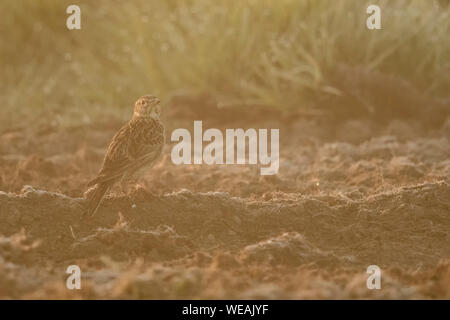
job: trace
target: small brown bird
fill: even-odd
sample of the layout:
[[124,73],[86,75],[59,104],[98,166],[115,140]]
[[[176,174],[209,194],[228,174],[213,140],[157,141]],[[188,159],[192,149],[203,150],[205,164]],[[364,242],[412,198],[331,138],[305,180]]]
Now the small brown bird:
[[165,140],[164,127],[160,119],[161,108],[160,107],[160,101],[157,97],[150,95],[146,95],[139,98],[135,104],[133,118],[117,132],[112,139],[105,156],[102,167],[97,177],[86,185],[91,188],[86,192],[87,204],[87,209],[83,216],[93,216],[96,212],[105,194],[115,182],[119,182],[123,191],[128,180],[139,177],[145,170],[151,168],[158,159],[161,154]]

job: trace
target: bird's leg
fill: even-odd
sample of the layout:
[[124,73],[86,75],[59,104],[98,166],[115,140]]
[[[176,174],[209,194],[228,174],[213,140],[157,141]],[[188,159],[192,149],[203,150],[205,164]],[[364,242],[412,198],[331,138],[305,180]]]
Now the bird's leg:
[[132,179],[124,179],[122,183],[121,181],[121,189],[122,189],[124,194],[128,195],[135,190],[141,189],[145,190],[145,189],[144,185],[143,185],[136,180]]
[[152,197],[154,198],[158,198],[158,197],[155,193],[154,194],[150,188],[147,188],[145,184],[137,183],[136,186],[137,189],[141,189],[143,190]]
[[144,185],[141,183],[136,181],[134,184],[135,184],[135,188],[138,189],[144,189],[144,190],[146,189]]
[[157,197],[147,186],[145,183],[140,181],[141,180],[135,179],[137,180],[130,181],[130,185],[133,185],[135,191],[142,191],[149,195],[150,195],[153,197]]
[[123,176],[119,184],[120,188],[121,194],[125,196],[127,195],[128,186],[128,182],[126,178],[124,177],[126,176]]
[[120,191],[122,195],[125,195],[126,186],[125,186],[123,181],[121,181],[119,185],[120,187]]

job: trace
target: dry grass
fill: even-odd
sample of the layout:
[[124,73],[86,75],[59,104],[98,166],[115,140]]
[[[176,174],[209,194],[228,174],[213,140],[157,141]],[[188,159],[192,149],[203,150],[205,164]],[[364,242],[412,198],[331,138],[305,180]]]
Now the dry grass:
[[[3,2],[0,6],[5,13],[0,24],[2,39],[0,46],[1,81],[0,96],[2,120],[15,123],[31,111],[34,118],[61,123],[89,122],[91,117],[98,117],[100,111],[129,113],[129,105],[141,94],[151,92],[166,99],[172,94],[178,92],[208,92],[222,102],[239,101],[264,103],[279,108],[313,108],[318,96],[337,94],[329,80],[336,67],[342,64],[360,66],[369,69],[397,75],[411,82],[420,90],[435,96],[445,96],[450,85],[449,66],[450,57],[449,26],[449,8],[444,1],[438,2],[418,0],[370,1],[382,7],[382,31],[368,31],[365,26],[367,1],[354,0],[337,1],[315,0],[249,0],[133,1],[89,1],[20,0]],[[72,3],[80,4],[82,12],[82,31],[70,31],[65,28],[66,7]]]

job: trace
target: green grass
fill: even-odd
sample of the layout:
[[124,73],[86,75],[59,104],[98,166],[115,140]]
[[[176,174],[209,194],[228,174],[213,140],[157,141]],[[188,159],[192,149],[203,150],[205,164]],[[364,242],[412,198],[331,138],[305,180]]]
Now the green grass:
[[[1,2],[2,19],[0,26],[2,37],[0,48],[1,81],[0,96],[2,122],[19,123],[27,114],[43,121],[88,121],[104,112],[125,115],[138,96],[147,93],[153,93],[165,99],[178,92],[196,93],[206,92],[217,98],[221,103],[242,102],[267,104],[277,108],[313,108],[318,96],[338,93],[329,80],[336,67],[345,64],[397,75],[413,83],[419,90],[435,96],[447,96],[450,85],[450,45],[449,6],[438,7],[432,0],[401,0],[379,1],[341,0],[247,0],[157,0],[115,1],[17,0]],[[79,4],[82,11],[82,30],[70,31],[65,28],[66,8],[70,4]],[[373,3],[382,7],[382,30],[366,30],[366,6]]]

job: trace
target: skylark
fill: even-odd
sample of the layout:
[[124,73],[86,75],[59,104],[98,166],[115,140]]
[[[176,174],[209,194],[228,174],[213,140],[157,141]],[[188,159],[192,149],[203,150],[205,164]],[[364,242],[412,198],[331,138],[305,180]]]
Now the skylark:
[[116,182],[119,182],[123,191],[126,183],[133,178],[138,178],[147,169],[151,168],[158,159],[161,154],[165,140],[164,127],[160,119],[161,108],[160,107],[160,101],[156,96],[146,95],[139,98],[135,104],[133,118],[115,134],[107,150],[102,167],[97,177],[89,182],[86,186],[91,187],[85,194],[87,199],[87,209],[83,215],[93,216],[96,212],[105,194]]

